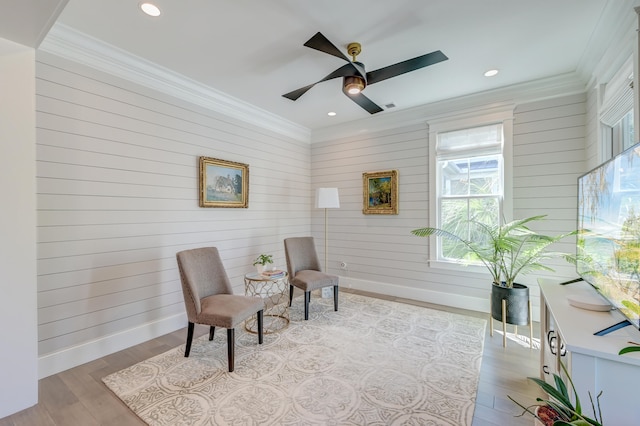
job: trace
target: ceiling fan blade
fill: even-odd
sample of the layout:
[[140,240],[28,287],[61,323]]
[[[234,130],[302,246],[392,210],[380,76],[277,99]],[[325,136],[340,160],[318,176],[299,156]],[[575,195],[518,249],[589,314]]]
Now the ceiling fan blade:
[[386,67],[371,71],[367,73],[367,84],[372,84],[406,73],[420,69],[449,59],[439,50],[430,53],[391,65]]
[[296,100],[310,89],[318,83],[314,83],[309,85],[295,90],[282,95],[282,96],[291,100],[294,101]]
[[294,101],[296,100],[314,86],[319,83],[333,79],[339,77],[344,77],[358,75],[359,71],[354,67],[352,63],[348,63],[337,69],[322,79],[314,83],[304,87],[300,88],[288,93],[284,94],[283,97],[290,99]]
[[321,33],[317,32],[314,36],[305,43],[304,42],[304,46],[332,55],[345,60],[345,61],[349,61],[349,59],[333,44]]
[[344,94],[352,100],[361,107],[371,114],[375,114],[384,110],[376,104],[361,93],[354,95],[350,95],[346,93]]

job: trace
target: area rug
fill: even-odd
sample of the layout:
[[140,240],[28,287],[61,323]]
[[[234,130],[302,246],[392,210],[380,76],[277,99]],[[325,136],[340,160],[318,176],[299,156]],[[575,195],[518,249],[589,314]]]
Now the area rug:
[[312,297],[309,321],[303,321],[303,300],[296,299],[290,313],[291,320],[288,327],[278,332],[265,335],[263,345],[257,345],[257,335],[236,328],[236,351],[235,372],[229,373],[227,368],[226,332],[220,329],[211,343],[206,335],[194,340],[189,359],[184,357],[184,345],[103,378],[103,382],[132,410],[150,425],[471,425],[474,408],[486,326],[486,320],[410,305],[341,292],[339,311],[333,311],[333,298]]

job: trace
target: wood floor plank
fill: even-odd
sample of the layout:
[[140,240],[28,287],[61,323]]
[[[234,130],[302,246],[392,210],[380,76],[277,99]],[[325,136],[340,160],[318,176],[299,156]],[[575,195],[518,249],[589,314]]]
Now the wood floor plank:
[[[70,425],[143,426],[143,422],[124,405],[101,381],[102,377],[186,343],[186,329],[182,329],[46,378],[39,381],[39,403],[35,406],[0,420],[0,426],[66,426]],[[508,341],[506,349],[502,345],[502,335],[497,333],[491,338],[487,326],[473,426],[529,426],[533,424],[532,417],[516,417],[522,410],[506,397],[511,395],[522,403],[531,404],[540,393],[539,388],[526,379],[527,376],[537,376],[539,365],[539,349],[532,350],[514,341]],[[423,302],[345,289],[341,290],[395,301],[488,319],[488,314],[446,307]],[[198,337],[208,332],[208,327],[196,326],[194,337]]]

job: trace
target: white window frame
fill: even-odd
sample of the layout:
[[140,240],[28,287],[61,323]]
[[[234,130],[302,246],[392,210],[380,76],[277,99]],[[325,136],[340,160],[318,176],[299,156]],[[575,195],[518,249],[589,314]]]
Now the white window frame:
[[[601,99],[599,111],[600,137],[600,148],[598,162],[599,164],[611,158],[619,153],[623,150],[622,142],[623,138],[621,134],[621,120],[634,109],[633,79],[633,62],[631,56],[613,76],[610,81],[601,87]],[[633,137],[638,140],[638,134]],[[636,133],[640,130],[633,128]],[[631,118],[633,121],[633,113]]]
[[[436,165],[437,158],[436,147],[438,133],[446,132],[489,125],[498,123],[502,124],[503,136],[503,196],[501,210],[503,217],[508,221],[512,220],[513,208],[512,196],[513,166],[513,115],[514,108],[513,104],[503,104],[431,120],[428,121],[429,131],[429,188],[430,192],[429,201],[429,226],[438,227],[439,212],[438,207],[438,169]],[[432,267],[455,270],[465,270],[469,272],[478,272],[485,271],[485,267],[472,265],[465,266],[460,263],[441,260],[438,259],[438,239],[434,237],[429,239],[429,265]]]

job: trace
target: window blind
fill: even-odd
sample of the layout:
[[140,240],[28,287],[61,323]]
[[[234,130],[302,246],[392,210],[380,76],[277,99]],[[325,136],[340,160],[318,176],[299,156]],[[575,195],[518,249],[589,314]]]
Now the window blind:
[[494,124],[485,126],[440,133],[439,132],[436,144],[436,154],[438,158],[443,160],[460,157],[461,155],[468,156],[472,156],[500,154],[502,150],[502,124]]

